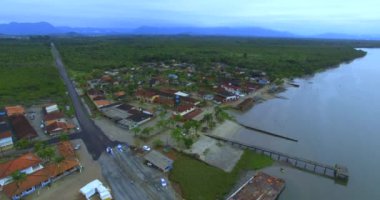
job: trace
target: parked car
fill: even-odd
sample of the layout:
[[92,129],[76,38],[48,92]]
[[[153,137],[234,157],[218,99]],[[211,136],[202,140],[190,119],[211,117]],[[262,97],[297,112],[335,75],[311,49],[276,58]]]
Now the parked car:
[[152,148],[146,145],[145,145],[141,148],[145,151],[150,151],[151,149]]
[[161,178],[160,181],[162,187],[167,187],[167,181],[163,178]]
[[79,150],[81,146],[80,144],[76,144],[74,148],[75,150]]

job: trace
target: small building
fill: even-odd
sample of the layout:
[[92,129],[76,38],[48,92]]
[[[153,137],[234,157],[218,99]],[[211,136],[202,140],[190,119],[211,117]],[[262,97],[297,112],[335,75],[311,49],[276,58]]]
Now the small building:
[[18,140],[23,139],[30,139],[34,138],[38,136],[37,133],[31,125],[24,115],[17,115],[19,116],[14,116],[10,117],[10,119],[15,135]]
[[196,109],[197,108],[193,105],[189,104],[185,105],[180,105],[176,107],[174,113],[172,114],[177,115],[183,116],[189,113],[190,113]]
[[0,163],[0,187],[1,187],[8,184],[12,182],[11,174],[17,171],[20,171],[27,174],[31,174],[43,168],[41,159],[35,155],[31,153],[27,153],[13,160],[4,163]]
[[164,172],[166,172],[170,171],[173,167],[173,160],[172,160],[159,152],[155,150],[152,150],[144,156],[144,159],[149,162],[156,167]]
[[57,104],[54,104],[44,107],[44,110],[46,114],[54,113],[55,112],[59,112],[59,109]]
[[159,96],[154,90],[140,89],[136,91],[135,95],[138,100],[145,102],[154,103],[159,97]]
[[25,115],[25,111],[24,107],[20,105],[15,105],[17,106],[6,106],[5,109],[8,117],[20,115]]
[[69,123],[65,122],[56,121],[46,126],[45,129],[46,133],[47,133],[51,135],[64,132],[66,133],[75,128],[75,126]]
[[250,200],[254,199],[267,200],[276,200],[281,193],[285,187],[285,181],[282,179],[274,177],[262,172],[258,172],[254,177],[252,177],[240,187],[240,188],[227,198],[227,200]]
[[3,120],[0,116],[0,151],[7,150],[13,148],[13,138],[11,128],[7,121],[6,122],[5,117]]
[[46,127],[47,126],[57,121],[60,122],[64,122],[66,121],[63,113],[61,112],[52,112],[54,113],[49,113],[45,115],[43,121],[44,119],[44,123]]
[[174,94],[182,97],[189,97],[189,94],[179,91]]
[[112,197],[110,191],[97,179],[95,179],[80,189],[80,193],[88,200],[90,200],[92,196],[96,194],[97,192],[99,195],[101,200],[108,200],[112,199]]

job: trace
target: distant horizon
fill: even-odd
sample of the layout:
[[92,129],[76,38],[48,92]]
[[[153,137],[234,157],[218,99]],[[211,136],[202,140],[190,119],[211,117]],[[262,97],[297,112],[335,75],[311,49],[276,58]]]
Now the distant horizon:
[[190,2],[182,0],[158,0],[154,1],[144,0],[137,1],[123,0],[68,0],[64,1],[36,0],[3,0],[0,4],[0,23],[19,22],[35,22],[46,21],[57,26],[111,28],[135,28],[143,26],[164,27],[258,27],[268,29],[291,32],[303,35],[311,35],[327,33],[336,33],[360,35],[375,35],[380,34],[380,14],[379,10],[380,2],[375,0],[363,0],[359,2],[340,0],[324,0],[312,1],[290,0],[272,0],[268,1],[242,0],[229,1],[225,0],[210,0],[206,1],[196,0]]

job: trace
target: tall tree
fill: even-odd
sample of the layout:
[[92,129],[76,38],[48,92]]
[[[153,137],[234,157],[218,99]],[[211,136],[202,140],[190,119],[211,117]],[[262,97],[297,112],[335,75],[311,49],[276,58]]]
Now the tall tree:
[[14,182],[16,183],[17,189],[19,189],[19,188],[21,184],[21,183],[25,181],[27,177],[26,173],[24,173],[20,171],[16,171],[12,173],[11,176]]

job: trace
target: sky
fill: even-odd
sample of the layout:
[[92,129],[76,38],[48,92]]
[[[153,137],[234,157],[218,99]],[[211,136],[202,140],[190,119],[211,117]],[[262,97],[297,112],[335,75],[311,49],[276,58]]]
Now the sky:
[[116,28],[135,28],[141,26],[157,26],[166,27],[181,26],[214,27],[222,26],[227,27],[260,27],[302,34],[338,33],[355,34],[380,34],[380,0],[262,0],[0,0],[0,23],[17,22],[38,22],[45,21],[57,26]]

